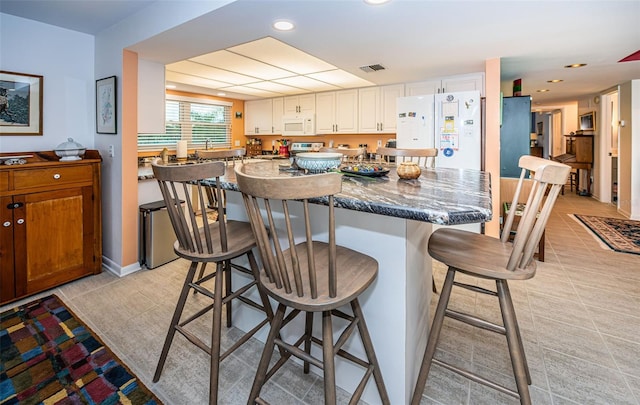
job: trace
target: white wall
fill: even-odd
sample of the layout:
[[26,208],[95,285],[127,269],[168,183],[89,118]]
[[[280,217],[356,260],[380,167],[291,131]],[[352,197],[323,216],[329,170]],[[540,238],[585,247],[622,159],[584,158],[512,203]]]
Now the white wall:
[[14,16],[0,13],[0,70],[39,75],[43,75],[43,136],[0,136],[0,151],[4,152],[15,151],[20,152],[27,151],[52,150],[69,137],[88,148],[94,148],[95,119],[94,42],[93,36]]
[[[122,96],[123,50],[133,46],[138,43],[223,6],[232,0],[216,0],[210,1],[187,0],[179,2],[169,1],[158,1],[95,36],[95,79],[114,75],[118,76],[117,105],[117,115],[122,118]],[[122,160],[123,148],[128,146],[130,139],[124,140],[122,130],[122,120],[118,118],[117,135],[95,134],[95,147],[106,157],[109,145],[114,145],[115,157],[104,159],[102,176],[103,184],[103,254],[107,268],[117,274],[125,274],[138,266],[137,257],[133,260],[124,259],[122,241],[123,233],[137,232],[137,223],[132,224],[122,218],[129,217],[137,218],[138,210],[137,189],[123,189],[122,185],[131,183],[129,176],[134,176],[137,180],[137,171],[124,172],[123,167],[129,163]],[[127,136],[137,136],[135,131]],[[135,203],[131,202],[130,198],[135,198]]]

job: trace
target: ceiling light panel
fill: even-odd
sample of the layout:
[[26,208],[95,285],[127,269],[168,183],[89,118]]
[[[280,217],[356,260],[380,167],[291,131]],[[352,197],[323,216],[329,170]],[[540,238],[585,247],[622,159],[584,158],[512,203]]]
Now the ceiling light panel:
[[375,84],[368,81],[360,78],[350,73],[340,70],[336,69],[336,70],[324,72],[309,74],[305,76],[325,82],[331,83],[344,88],[354,87],[358,87],[371,86]]
[[273,80],[275,82],[287,85],[294,87],[303,89],[309,92],[325,91],[334,90],[339,90],[341,87],[336,86],[304,76],[295,76],[288,78]]
[[307,92],[307,90],[294,87],[270,81],[263,81],[245,85],[249,87],[269,91],[281,94],[298,94],[302,93]]
[[231,86],[223,89],[228,92],[232,92],[244,94],[260,97],[277,97],[282,96],[282,94],[245,86]]
[[231,83],[227,83],[195,76],[189,75],[182,73],[165,70],[165,81],[170,82],[183,83],[196,86],[201,86],[216,89],[229,86]]
[[336,69],[336,67],[315,57],[286,44],[271,37],[267,37],[261,39],[229,48],[227,50],[291,71],[298,74],[306,74]]
[[270,80],[293,76],[292,72],[264,63],[224,50],[222,50],[189,59],[192,61],[249,76],[264,80]]
[[243,85],[249,83],[256,82],[256,78],[217,68],[190,61],[182,61],[167,65],[165,69],[172,71],[205,78],[212,77],[219,81],[235,85]]

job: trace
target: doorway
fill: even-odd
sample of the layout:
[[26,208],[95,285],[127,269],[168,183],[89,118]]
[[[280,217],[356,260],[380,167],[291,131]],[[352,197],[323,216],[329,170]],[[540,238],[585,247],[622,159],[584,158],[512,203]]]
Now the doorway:
[[600,112],[601,120],[598,126],[601,134],[599,145],[599,159],[601,163],[599,173],[599,193],[601,202],[610,203],[618,207],[617,188],[619,183],[618,172],[619,114],[619,93],[617,89],[601,95]]

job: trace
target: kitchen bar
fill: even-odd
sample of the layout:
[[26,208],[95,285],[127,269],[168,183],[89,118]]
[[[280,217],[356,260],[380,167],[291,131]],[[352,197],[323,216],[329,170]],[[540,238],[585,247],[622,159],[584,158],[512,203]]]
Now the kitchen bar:
[[[337,204],[336,219],[338,244],[360,251],[373,257],[380,263],[377,281],[361,296],[361,301],[392,404],[405,404],[409,402],[426,342],[429,324],[429,303],[431,299],[431,261],[427,253],[427,242],[432,230],[432,224],[453,225],[484,222],[491,219],[490,175],[476,170],[438,168],[424,170],[417,180],[400,180],[393,168],[386,177],[343,176],[343,191],[334,198]],[[227,215],[228,219],[247,220],[243,203],[235,179],[234,168],[255,176],[282,176],[305,175],[301,173],[281,170],[282,161],[248,161],[229,166],[221,184],[227,191]],[[362,370],[340,361],[337,365],[337,385],[350,392],[354,390]],[[234,326],[245,329],[251,326],[255,315],[253,309],[238,305],[234,310]],[[363,399],[372,405],[380,402],[374,385],[370,383]],[[319,201],[311,207],[319,215],[326,214],[326,201]],[[355,338],[349,349],[360,355],[364,352]],[[291,324],[290,328],[301,328],[303,323]],[[264,341],[267,330],[258,337]],[[317,238],[322,241],[323,235],[318,233]]]

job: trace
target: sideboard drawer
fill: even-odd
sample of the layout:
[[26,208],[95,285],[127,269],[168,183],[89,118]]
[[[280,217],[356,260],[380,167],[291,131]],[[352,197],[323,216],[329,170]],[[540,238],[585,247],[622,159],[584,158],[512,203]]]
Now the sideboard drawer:
[[91,182],[93,179],[92,167],[89,165],[83,165],[81,166],[65,167],[45,168],[18,170],[14,171],[14,189],[18,190],[39,187],[55,186],[61,184],[85,182]]

